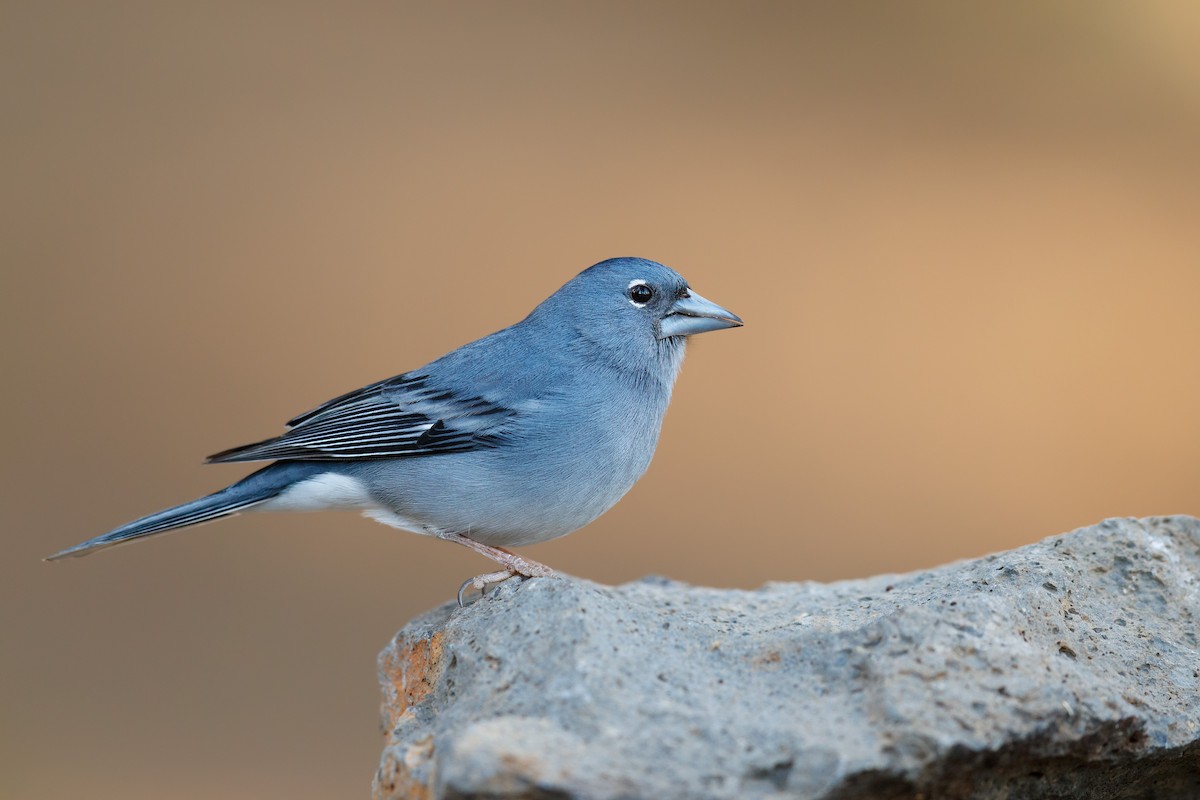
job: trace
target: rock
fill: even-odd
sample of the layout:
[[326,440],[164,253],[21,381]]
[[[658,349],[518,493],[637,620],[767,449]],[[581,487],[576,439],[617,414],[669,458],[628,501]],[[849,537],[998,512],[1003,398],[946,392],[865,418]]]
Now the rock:
[[771,584],[754,591],[709,589],[654,578],[612,588],[565,576],[508,583],[464,610],[447,604],[410,623],[379,657],[386,743],[374,788],[376,798],[838,798],[1200,798],[1200,520],[1188,517],[1112,520],[1016,550],[922,572],[832,583]]

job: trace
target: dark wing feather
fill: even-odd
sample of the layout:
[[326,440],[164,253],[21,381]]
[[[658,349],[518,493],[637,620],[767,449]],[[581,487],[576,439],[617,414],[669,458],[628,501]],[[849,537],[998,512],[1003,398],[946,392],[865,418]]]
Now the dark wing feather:
[[292,419],[288,424],[292,429],[278,437],[224,451],[209,457],[209,463],[272,460],[314,460],[323,461],[375,459],[460,452],[494,445],[503,439],[505,426],[515,414],[514,410],[476,396],[462,394],[431,385],[427,375],[402,375],[347,393]]

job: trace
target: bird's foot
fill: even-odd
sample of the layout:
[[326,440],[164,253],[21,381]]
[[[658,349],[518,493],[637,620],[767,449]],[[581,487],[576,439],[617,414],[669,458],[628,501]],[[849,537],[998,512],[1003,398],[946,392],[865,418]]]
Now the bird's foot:
[[458,592],[459,606],[464,607],[463,597],[467,588],[472,587],[482,592],[489,584],[496,583],[517,575],[525,577],[546,577],[554,574],[553,569],[541,563],[519,556],[504,548],[482,544],[462,534],[449,532],[437,532],[439,538],[456,542],[492,559],[503,566],[504,570],[478,576],[464,583]]
[[527,559],[521,557],[501,548],[496,548],[509,556],[511,560],[503,562],[508,568],[516,573],[528,578],[535,577],[546,577],[554,575],[554,570],[546,565]]
[[490,585],[504,582],[512,578],[518,577],[522,580],[533,577],[548,577],[554,574],[553,569],[541,563],[522,558],[509,553],[511,557],[510,566],[504,570],[483,574],[470,579],[463,583],[457,594],[459,608],[465,608],[464,596],[468,588],[473,588],[482,594]]
[[516,571],[507,569],[477,576],[468,580],[462,584],[457,595],[459,608],[465,608],[465,594],[468,588],[473,588],[482,594],[489,585],[502,582],[520,574]]

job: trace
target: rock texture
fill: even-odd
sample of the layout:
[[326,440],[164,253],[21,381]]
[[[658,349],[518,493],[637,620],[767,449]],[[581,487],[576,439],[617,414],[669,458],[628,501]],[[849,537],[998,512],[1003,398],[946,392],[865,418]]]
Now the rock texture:
[[773,584],[755,591],[717,590],[652,579],[612,588],[564,576],[509,583],[464,610],[448,604],[407,625],[380,657],[386,744],[375,783],[375,798],[1131,798],[1200,798],[1200,521],[1187,517],[1112,520],[1006,553],[921,572],[834,583]]

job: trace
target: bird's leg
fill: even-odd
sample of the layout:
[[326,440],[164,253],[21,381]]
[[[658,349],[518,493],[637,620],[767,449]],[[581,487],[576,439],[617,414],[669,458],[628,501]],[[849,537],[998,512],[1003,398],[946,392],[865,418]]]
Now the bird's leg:
[[501,564],[505,569],[501,571],[479,575],[463,584],[458,595],[460,608],[464,605],[462,596],[469,585],[482,592],[489,584],[499,582],[515,575],[521,575],[527,577],[541,577],[553,575],[553,570],[547,566],[535,561],[521,557],[505,549],[484,544],[476,541],[463,534],[438,531],[439,538],[461,544]]
[[538,562],[524,558],[505,549],[484,544],[474,540],[463,534],[438,532],[438,537],[446,540],[455,542],[467,547],[495,561],[505,567],[509,572],[527,577],[542,577],[555,574],[551,568]]

